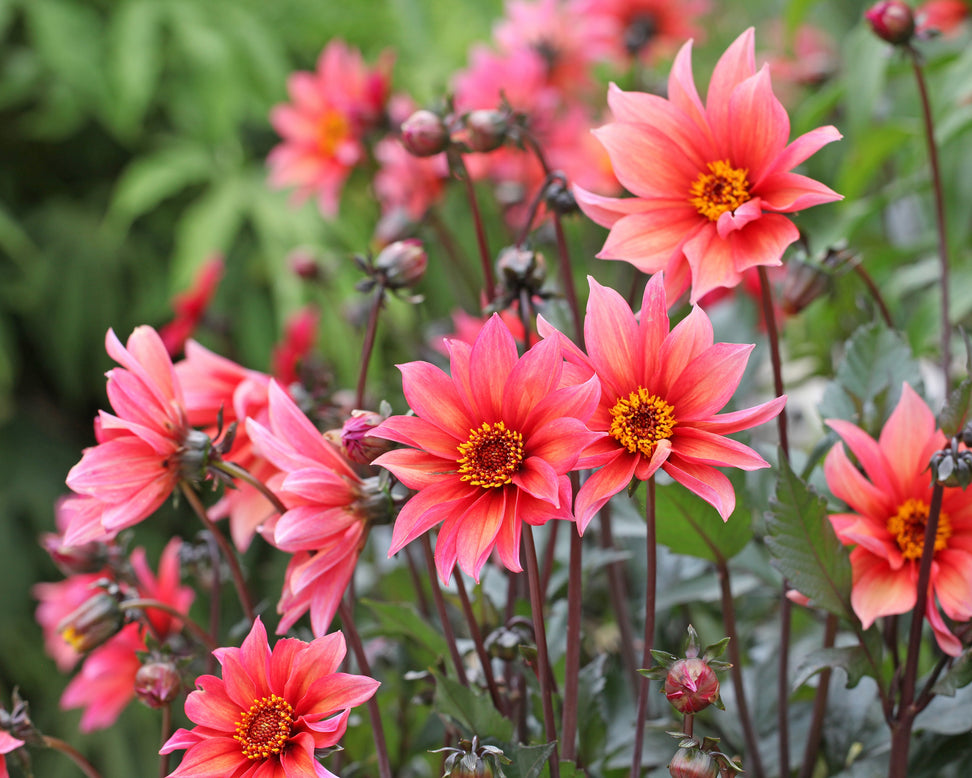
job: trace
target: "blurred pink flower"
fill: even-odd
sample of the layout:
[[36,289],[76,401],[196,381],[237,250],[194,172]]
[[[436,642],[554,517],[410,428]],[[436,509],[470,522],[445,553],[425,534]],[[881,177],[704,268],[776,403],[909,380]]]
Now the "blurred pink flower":
[[[60,701],[63,709],[84,708],[79,725],[82,733],[110,727],[135,695],[135,676],[141,664],[138,653],[148,650],[145,641],[146,628],[142,623],[134,622],[127,625],[116,635],[87,655],[79,672],[66,687]],[[147,563],[144,550],[139,548],[132,552],[131,563],[137,590],[135,596],[158,600],[184,613],[188,612],[195,595],[194,589],[180,586],[179,539],[173,539],[166,546],[160,558],[158,578],[153,574]],[[168,613],[155,609],[146,609],[145,615],[151,625],[153,637],[162,643],[181,630],[181,623]]]
[[705,107],[696,92],[691,69],[691,43],[686,44],[677,55],[668,83],[668,99],[645,93],[625,92],[612,85],[607,99],[616,120],[594,132],[606,148],[620,183],[637,196],[623,199],[606,198],[575,186],[579,205],[590,218],[611,230],[599,258],[625,260],[649,275],[664,270],[670,300],[675,300],[690,284],[692,304],[714,288],[736,286],[747,267],[779,265],[785,248],[799,237],[797,228],[784,214],[841,198],[818,181],[788,171],[825,145],[841,137],[834,127],[820,127],[787,144],[790,128],[786,111],[772,92],[768,67],[755,71],[753,29],[745,31],[721,57],[714,70]]
[[586,354],[541,318],[540,331],[545,338],[560,344],[568,361],[594,372],[601,385],[600,401],[587,426],[605,434],[581,459],[586,466],[603,465],[586,480],[576,497],[574,510],[582,532],[596,513],[614,495],[626,488],[633,478],[647,481],[660,467],[676,481],[711,504],[726,521],[735,507],[735,493],[729,480],[716,466],[755,470],[769,465],[755,450],[724,436],[774,419],[786,403],[783,396],[754,407],[720,415],[741,380],[753,345],[714,343],[711,322],[698,306],[670,331],[664,278],[658,273],[647,284],[640,313],[637,317],[618,293],[591,280],[585,330]]
[[309,609],[313,634],[320,636],[327,630],[350,580],[367,534],[369,516],[366,511],[364,484],[340,453],[317,429],[276,382],[271,382],[269,389],[269,409],[266,426],[253,419],[247,421],[247,431],[257,451],[281,471],[270,483],[288,510],[275,523],[271,540],[276,547],[295,555],[287,567],[283,595],[277,610],[284,616],[277,630],[284,633]]
[[420,221],[431,207],[441,200],[449,174],[446,156],[442,153],[428,157],[418,157],[408,152],[397,138],[384,138],[375,145],[374,155],[380,166],[374,177],[373,186],[384,215],[399,209],[415,222]]
[[93,572],[69,576],[61,581],[36,583],[32,588],[32,595],[39,601],[35,613],[35,619],[42,629],[45,651],[53,658],[60,672],[68,672],[82,657],[64,638],[58,628],[62,621],[98,591],[94,584],[109,577],[108,572]]
[[290,315],[285,323],[283,339],[274,347],[271,359],[274,376],[285,386],[301,383],[300,370],[303,360],[312,352],[317,336],[320,314],[313,306],[307,306]]
[[365,158],[362,137],[379,123],[387,103],[390,82],[391,58],[385,54],[374,69],[366,68],[360,53],[339,40],[332,40],[320,55],[315,72],[298,72],[291,75],[287,85],[292,103],[275,106],[269,119],[283,140],[269,153],[270,183],[278,187],[296,187],[295,198],[299,203],[316,194],[320,211],[327,216],[336,215],[341,190],[350,171]]
[[474,345],[449,341],[451,377],[426,361],[401,364],[405,397],[416,416],[392,416],[372,433],[412,447],[385,453],[373,462],[391,471],[406,487],[418,491],[403,507],[395,523],[389,556],[441,522],[435,549],[435,562],[441,580],[448,582],[456,563],[478,581],[481,568],[494,547],[507,570],[520,571],[519,552],[522,522],[538,526],[552,519],[572,520],[569,473],[574,468],[580,452],[601,435],[589,431],[583,423],[597,402],[597,385],[593,377],[584,384],[560,388],[563,362],[555,342],[540,343],[518,358],[514,337],[496,314],[484,326]]
[[172,778],[198,778],[202,776],[286,778],[335,777],[315,759],[315,750],[333,747],[345,733],[351,709],[372,697],[380,683],[369,677],[338,672],[346,651],[344,636],[339,631],[307,642],[292,638],[278,640],[271,652],[264,624],[258,617],[241,647],[218,648],[214,653],[222,668],[222,678],[211,675],[200,676],[185,703],[185,713],[196,726],[189,730],[180,729],[163,745],[160,754],[186,749],[180,765],[168,775]]
[[169,356],[158,333],[149,326],[135,328],[124,348],[111,329],[106,335],[106,347],[109,355],[122,366],[108,371],[107,392],[109,401],[117,416],[102,411],[99,417],[100,431],[98,444],[85,450],[81,460],[69,472],[66,482],[73,491],[97,499],[102,505],[101,524],[108,533],[114,534],[141,521],[150,515],[169,497],[183,475],[180,468],[181,459],[190,431],[186,418],[181,390]]
[[[830,514],[830,520],[844,545],[856,545],[850,555],[853,572],[852,607],[866,629],[879,617],[907,613],[913,609],[917,600],[917,579],[932,491],[928,470],[931,454],[947,445],[928,406],[909,385],[904,384],[899,402],[885,424],[877,441],[849,421],[830,419],[827,423],[844,441],[835,445],[825,460],[824,471],[830,491],[849,506],[851,512]],[[955,621],[972,620],[972,496],[962,488],[945,488],[937,529],[930,584],[927,593],[926,617],[943,652],[957,657],[964,647],[949,630],[938,608]],[[845,446],[855,456],[860,468],[847,457]]]
[[24,744],[22,741],[14,737],[7,732],[0,730],[0,778],[9,778],[9,772],[6,766],[6,759],[5,755],[15,750]]
[[916,7],[915,14],[916,33],[921,36],[928,36],[932,34],[941,34],[947,36],[952,36],[958,33],[962,24],[970,16],[970,8],[967,0],[930,0]]
[[191,288],[174,296],[171,303],[176,317],[160,329],[159,334],[170,356],[174,358],[182,353],[186,340],[192,335],[202,319],[216,291],[225,269],[222,255],[214,254],[199,267]]
[[793,31],[788,31],[781,20],[773,20],[768,29],[767,38],[771,49],[766,59],[777,90],[803,86],[813,86],[818,85],[836,72],[838,65],[838,54],[836,44],[830,35],[820,28],[807,24],[802,24]]

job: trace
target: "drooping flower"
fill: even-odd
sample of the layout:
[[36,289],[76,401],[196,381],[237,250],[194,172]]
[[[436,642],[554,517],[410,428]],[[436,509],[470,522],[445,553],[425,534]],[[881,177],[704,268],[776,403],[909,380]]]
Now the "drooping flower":
[[[900,400],[876,440],[849,421],[830,419],[827,423],[844,441],[835,445],[825,460],[824,471],[831,492],[850,507],[850,512],[829,515],[838,537],[847,545],[856,545],[850,555],[853,574],[852,607],[866,629],[879,617],[907,613],[916,605],[918,571],[932,495],[928,466],[932,454],[947,443],[927,405],[910,386],[904,383]],[[963,650],[960,642],[949,630],[938,608],[951,618],[961,622],[972,618],[972,592],[968,583],[972,578],[972,495],[958,487],[945,487],[937,529],[930,582],[927,594],[926,616],[941,649],[954,657]],[[863,472],[850,461],[844,446],[854,455]]]
[[559,342],[568,361],[594,372],[601,384],[600,403],[588,422],[590,428],[607,434],[583,455],[585,464],[600,467],[583,483],[574,503],[579,528],[582,532],[596,513],[615,494],[626,488],[632,479],[648,480],[660,467],[675,480],[714,506],[725,521],[735,508],[735,494],[729,479],[715,467],[736,467],[747,471],[767,467],[768,463],[751,448],[725,436],[730,433],[747,429],[774,418],[784,408],[785,396],[753,407],[724,414],[717,413],[729,402],[741,379],[753,345],[714,343],[711,322],[699,306],[670,331],[664,278],[658,273],[648,281],[638,318],[618,293],[590,279],[590,295],[584,329],[587,355],[541,318],[540,331],[545,338]]
[[276,106],[271,113],[271,122],[283,140],[268,155],[271,184],[278,187],[296,187],[295,200],[301,202],[315,194],[321,212],[328,217],[336,214],[341,190],[352,169],[365,158],[363,136],[379,122],[388,98],[391,62],[389,57],[384,57],[374,69],[366,68],[360,53],[339,40],[332,40],[320,55],[315,73],[297,72],[290,76],[287,87],[292,103]]
[[[63,709],[83,708],[79,727],[83,733],[111,726],[135,695],[135,678],[141,664],[138,654],[147,650],[145,639],[147,628],[143,623],[134,622],[126,625],[120,632],[86,656],[79,672],[69,683],[61,697],[60,704]],[[173,538],[166,546],[160,558],[157,577],[149,568],[143,548],[135,549],[131,556],[131,564],[136,586],[135,596],[157,600],[187,614],[194,598],[195,590],[180,585],[179,549],[182,541]],[[181,625],[178,619],[161,610],[149,608],[145,612],[154,639],[162,643],[179,632]]]
[[217,253],[205,261],[199,269],[191,288],[174,296],[172,300],[172,307],[175,313],[175,318],[160,329],[159,334],[170,356],[174,358],[183,351],[187,338],[191,337],[202,320],[222,278],[224,267],[223,257]]
[[668,99],[649,94],[622,91],[612,84],[607,98],[615,120],[594,132],[606,148],[619,182],[636,196],[629,198],[606,198],[575,186],[579,206],[590,218],[611,230],[598,258],[626,260],[647,274],[665,271],[669,299],[674,300],[690,285],[692,304],[714,288],[736,286],[747,267],[780,265],[783,251],[799,237],[797,227],[784,215],[818,204],[838,200],[840,196],[821,183],[789,170],[841,135],[831,126],[814,129],[788,144],[790,129],[787,113],[773,93],[768,66],[755,70],[753,29],[744,32],[721,57],[714,70],[704,106],[697,92],[691,71],[691,41],[678,52],[668,81]]
[[188,695],[185,706],[186,715],[196,725],[191,729],[179,729],[161,748],[163,754],[186,749],[181,763],[169,778],[265,776],[279,778],[335,777],[315,759],[315,750],[333,747],[345,733],[351,709],[372,697],[380,683],[368,677],[337,672],[346,652],[345,638],[339,631],[307,642],[292,638],[278,640],[271,651],[263,622],[258,617],[241,647],[218,648],[214,653],[222,668],[222,678],[205,674],[196,680],[197,689]]
[[320,635],[327,630],[350,580],[356,563],[367,536],[369,520],[368,490],[365,483],[354,471],[338,450],[322,435],[276,382],[270,382],[267,427],[253,419],[247,420],[247,431],[257,451],[280,471],[269,483],[287,508],[274,525],[271,540],[281,550],[294,554],[286,570],[283,594],[277,610],[284,616],[278,630],[284,633],[305,611],[310,613],[313,634]]
[[426,361],[401,364],[405,397],[416,416],[391,416],[372,434],[411,446],[383,454],[373,462],[391,471],[405,486],[418,491],[404,506],[394,525],[390,555],[441,522],[434,555],[440,578],[447,583],[456,564],[478,581],[481,568],[495,547],[505,568],[520,571],[519,553],[522,522],[538,526],[553,518],[571,520],[569,471],[573,470],[581,451],[601,436],[583,425],[597,401],[597,381],[591,378],[582,384],[560,387],[564,363],[555,342],[539,343],[519,358],[514,338],[497,314],[491,317],[472,346],[457,340],[449,341],[451,377]]
[[161,506],[184,476],[182,462],[191,433],[186,417],[182,394],[171,360],[158,333],[148,325],[135,328],[124,347],[110,328],[106,337],[106,352],[122,366],[108,371],[107,396],[117,416],[100,411],[98,444],[85,450],[81,459],[69,472],[66,483],[74,492],[95,498],[102,504],[101,523],[107,533],[114,534],[143,520]]

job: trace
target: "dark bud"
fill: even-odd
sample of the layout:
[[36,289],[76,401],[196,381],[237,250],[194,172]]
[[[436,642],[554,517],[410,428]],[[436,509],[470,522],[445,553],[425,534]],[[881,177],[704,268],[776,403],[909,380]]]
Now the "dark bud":
[[476,152],[491,152],[501,147],[505,142],[509,128],[509,117],[507,113],[496,110],[483,109],[470,112],[465,119],[466,132],[465,139],[470,150]]
[[448,147],[450,140],[449,133],[445,123],[441,117],[431,111],[423,109],[415,112],[404,121],[401,126],[401,135],[402,143],[406,150],[416,157],[428,157],[443,152]]
[[142,665],[137,672],[134,685],[136,695],[143,703],[152,708],[160,708],[174,701],[182,691],[182,681],[177,667],[174,662],[165,660],[154,660]]
[[392,243],[382,249],[374,261],[374,270],[383,280],[384,288],[394,290],[412,287],[420,281],[427,267],[428,258],[420,240],[410,238]]
[[517,246],[510,246],[501,250],[497,259],[496,267],[505,288],[512,292],[518,292],[524,290],[532,294],[539,292],[545,280],[546,274],[545,260],[541,254],[526,248]]

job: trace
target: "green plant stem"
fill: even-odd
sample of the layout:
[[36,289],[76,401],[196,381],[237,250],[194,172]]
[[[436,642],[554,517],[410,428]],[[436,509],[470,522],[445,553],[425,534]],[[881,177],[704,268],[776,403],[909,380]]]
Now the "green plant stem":
[[[789,583],[783,580],[780,597],[780,647],[778,661],[778,680],[777,733],[781,776],[789,773],[789,727],[788,708],[789,686],[789,651],[792,616],[790,600],[786,597]],[[768,274],[764,266],[758,266],[761,295],[762,311],[770,348],[774,385],[774,392],[777,397],[785,395],[782,373],[782,359],[776,317]],[[785,406],[777,416],[779,443],[782,455],[789,459],[787,412]]]
[[374,292],[363,345],[355,396],[355,407],[361,410],[364,406],[364,396],[368,369],[376,338],[379,315],[384,302],[385,294],[385,288],[379,283]]
[[916,590],[917,594],[915,606],[912,613],[907,651],[901,683],[899,701],[892,725],[890,758],[888,778],[906,778],[908,757],[913,724],[919,710],[915,703],[917,672],[931,573],[932,564],[935,554],[934,548],[944,492],[944,487],[936,481],[933,488],[931,502],[925,527],[924,543],[920,560]]
[[437,574],[432,547],[427,532],[421,536],[425,555],[428,575],[435,605],[458,680],[464,687],[469,685],[462,659],[459,653],[452,625],[449,619]]
[[[372,695],[367,703],[373,738],[375,743],[380,778],[392,778],[392,775],[380,711],[376,696]],[[354,624],[353,614],[343,597],[340,601],[339,610],[343,629],[347,636],[360,671],[364,676],[373,677],[360,636]]]
[[[219,547],[214,538],[208,533],[207,540],[207,547],[210,555],[211,575],[210,607],[209,612],[209,635],[211,643],[216,644],[219,637],[220,613],[221,606],[220,597],[222,583]],[[207,659],[207,674],[215,674],[217,659],[211,651]]]
[[42,738],[43,745],[49,748],[59,751],[71,759],[78,767],[87,778],[101,778],[100,774],[85,758],[79,751],[69,744],[61,739],[45,735]]
[[[653,476],[647,480],[646,491],[646,551],[647,569],[644,641],[642,660],[642,667],[646,669],[651,666],[656,614],[657,562],[655,480]],[[640,776],[641,770],[645,723],[647,716],[650,682],[647,677],[642,676],[638,685],[638,694],[634,746],[631,774],[633,778]]]
[[[816,764],[823,727],[824,715],[826,711],[830,680],[832,672],[831,667],[825,667],[819,675],[817,688],[814,699],[810,726],[806,741],[804,755],[799,778],[811,778]],[[825,632],[822,644],[823,649],[832,647],[835,641],[838,625],[837,615],[828,614],[825,623]]]
[[532,528],[529,524],[523,524],[523,532],[532,614],[537,647],[538,671],[546,740],[554,745],[549,758],[550,778],[559,778],[559,758],[551,686],[551,672],[547,645],[538,561]]
[[[731,667],[730,671],[736,698],[736,703],[747,752],[749,765],[746,771],[755,778],[766,778],[762,763],[757,739],[747,701],[742,670],[742,661],[738,638],[728,564],[724,557],[718,556],[715,564],[720,584],[721,594],[722,613],[725,632],[731,639],[728,644],[727,649]],[[785,704],[785,700],[781,700],[780,705]]]
[[492,301],[496,288],[496,283],[492,265],[492,257],[489,250],[484,226],[477,200],[474,185],[468,173],[461,155],[456,154],[449,157],[464,184],[469,205],[474,224],[477,242],[482,269],[487,302]]
[[[171,725],[172,717],[170,704],[167,703],[162,706],[161,713],[162,720],[161,725],[161,734],[160,747],[165,744],[171,735]],[[170,753],[160,754],[159,769],[159,778],[165,778],[169,773]]]
[[920,97],[926,138],[932,177],[941,277],[940,281],[941,301],[941,327],[942,369],[946,390],[950,389],[950,346],[949,259],[948,238],[945,218],[944,190],[941,178],[937,149],[934,136],[934,125],[931,107],[919,53],[912,46],[907,46]]
[[260,480],[249,473],[246,469],[235,463],[230,461],[221,460],[213,463],[214,468],[234,478],[241,480],[254,488],[262,494],[271,504],[278,513],[282,514],[286,512],[287,508],[279,497]]
[[187,615],[176,608],[162,601],[149,598],[137,598],[122,601],[122,606],[126,609],[133,609],[145,611],[152,609],[163,611],[176,619],[191,633],[211,652],[218,647],[209,633]]
[[485,649],[482,633],[474,613],[464,584],[459,571],[455,571],[453,576],[463,612],[465,617],[492,701],[495,708],[506,716],[507,708],[497,686],[492,667],[492,661]]
[[[631,689],[637,688],[641,677],[637,672],[637,666],[634,654],[634,634],[629,610],[627,606],[628,600],[624,575],[624,563],[620,559],[609,563],[607,567],[609,594],[619,629],[621,642],[620,651],[622,662],[630,677]],[[599,513],[600,529],[600,545],[606,552],[617,552],[613,538],[610,502],[604,505]]]
[[894,324],[889,310],[878,287],[871,276],[864,268],[860,261],[853,263],[853,270],[865,285],[878,307],[879,311],[886,326],[890,329],[894,329]]
[[195,491],[184,481],[180,481],[180,486],[182,493],[201,521],[217,543],[228,565],[241,606],[248,621],[252,624],[254,620],[254,609],[237,556],[226,538],[209,518],[203,505]]
[[570,534],[570,548],[568,582],[568,612],[565,663],[565,675],[561,733],[563,748],[563,756],[565,760],[576,761],[576,737],[577,731],[582,609],[582,540],[575,528]]

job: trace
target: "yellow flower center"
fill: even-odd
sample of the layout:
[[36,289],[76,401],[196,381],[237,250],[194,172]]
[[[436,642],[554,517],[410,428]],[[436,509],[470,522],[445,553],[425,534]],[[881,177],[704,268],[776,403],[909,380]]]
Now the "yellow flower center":
[[334,156],[337,148],[347,137],[350,132],[350,126],[347,117],[338,111],[327,109],[317,122],[317,136],[318,148],[322,156],[329,157]]
[[691,187],[689,201],[697,209],[698,213],[711,221],[718,221],[719,217],[727,211],[732,211],[751,199],[747,177],[748,169],[737,169],[732,167],[726,159],[708,163],[709,173],[701,173]]
[[294,710],[288,702],[279,696],[273,694],[254,702],[250,709],[245,713],[237,724],[234,739],[241,743],[243,755],[252,760],[266,759],[281,752],[289,738],[294,720]]
[[500,421],[495,423],[484,422],[480,428],[471,430],[468,440],[458,446],[460,457],[457,461],[459,468],[460,480],[467,481],[472,485],[488,488],[500,487],[512,482],[513,475],[519,470],[524,458],[522,434],[506,428],[504,422]]
[[[929,506],[923,501],[909,498],[887,522],[887,530],[894,536],[904,558],[909,559],[920,559],[923,553],[925,532],[929,510]],[[948,516],[940,512],[937,526],[934,547],[935,552],[947,547],[952,530]]]
[[612,419],[609,431],[612,436],[631,453],[639,452],[649,457],[653,454],[658,441],[671,438],[676,422],[673,406],[640,386],[636,391],[630,393],[627,398],[620,398],[610,411]]

